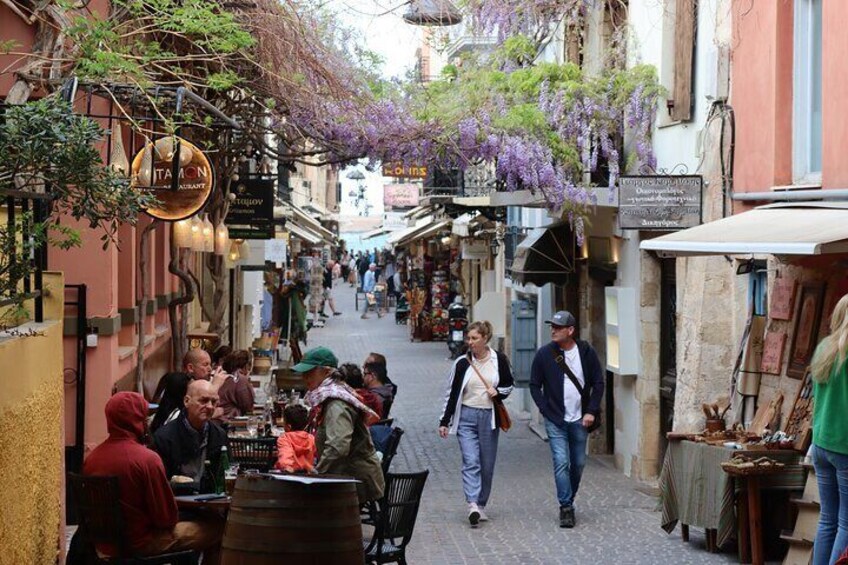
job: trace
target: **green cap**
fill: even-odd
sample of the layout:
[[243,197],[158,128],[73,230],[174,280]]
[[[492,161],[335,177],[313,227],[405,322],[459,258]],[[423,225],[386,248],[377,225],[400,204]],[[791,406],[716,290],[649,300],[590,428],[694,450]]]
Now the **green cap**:
[[305,353],[301,361],[292,368],[292,371],[299,373],[304,373],[316,367],[329,367],[338,368],[338,359],[329,348],[321,346],[309,350]]

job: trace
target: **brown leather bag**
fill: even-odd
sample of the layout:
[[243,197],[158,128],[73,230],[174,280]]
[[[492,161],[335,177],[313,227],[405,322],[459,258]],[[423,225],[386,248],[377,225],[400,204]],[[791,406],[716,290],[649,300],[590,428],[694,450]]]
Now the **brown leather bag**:
[[[496,416],[496,420],[499,424],[499,428],[505,432],[509,431],[512,425],[511,419],[508,410],[501,399],[494,398],[492,399]],[[468,357],[470,367],[474,370],[478,377],[483,383],[486,388],[488,384],[474,364],[470,354]]]

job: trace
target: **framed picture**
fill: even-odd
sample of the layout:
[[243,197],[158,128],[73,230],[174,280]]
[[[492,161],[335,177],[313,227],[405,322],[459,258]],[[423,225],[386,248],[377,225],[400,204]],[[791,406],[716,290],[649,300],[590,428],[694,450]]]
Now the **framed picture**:
[[779,320],[790,320],[794,311],[797,282],[795,279],[789,278],[784,276],[775,280],[771,293],[771,298],[769,312],[769,318]]
[[795,322],[787,369],[787,376],[798,379],[803,379],[816,346],[820,327],[825,288],[823,283],[811,283],[802,285],[800,296],[800,303]]
[[783,361],[783,354],[787,337],[785,332],[768,331],[766,334],[763,344],[762,358],[760,367],[762,373],[776,375],[780,375]]

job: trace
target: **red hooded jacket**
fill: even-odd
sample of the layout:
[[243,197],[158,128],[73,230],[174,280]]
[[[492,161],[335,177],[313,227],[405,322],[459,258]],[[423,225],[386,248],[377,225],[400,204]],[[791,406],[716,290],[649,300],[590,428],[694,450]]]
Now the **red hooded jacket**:
[[[92,451],[84,463],[83,470],[84,475],[109,475],[119,477],[120,501],[123,513],[128,547],[135,551],[147,544],[156,530],[171,530],[178,521],[177,505],[166,476],[164,466],[158,454],[144,446],[140,441],[144,434],[148,403],[141,394],[133,392],[119,392],[110,398],[105,407],[105,412],[109,437]],[[99,551],[107,555],[115,555],[115,548],[98,547]]]
[[276,468],[280,470],[292,469],[295,471],[304,471],[311,472],[314,467],[314,463],[316,455],[316,447],[314,435],[304,431],[289,431],[277,438],[278,458]]

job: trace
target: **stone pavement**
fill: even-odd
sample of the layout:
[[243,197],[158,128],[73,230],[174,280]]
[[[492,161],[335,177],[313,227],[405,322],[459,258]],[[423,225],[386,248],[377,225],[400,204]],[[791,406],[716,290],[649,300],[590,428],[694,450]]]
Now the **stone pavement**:
[[309,346],[326,345],[334,350],[341,362],[362,362],[371,350],[387,355],[389,375],[400,389],[390,416],[406,431],[392,467],[395,471],[431,470],[408,554],[410,564],[504,563],[509,564],[573,564],[589,565],[615,563],[661,565],[670,564],[733,563],[735,556],[706,553],[703,533],[692,529],[691,544],[682,543],[678,530],[668,536],[659,526],[660,514],[655,511],[657,499],[635,490],[634,483],[596,457],[589,459],[576,503],[578,524],[574,530],[560,529],[549,447],[529,430],[527,423],[518,421],[508,433],[501,434],[492,496],[487,511],[491,521],[473,531],[467,524],[460,477],[461,459],[455,435],[443,440],[437,436],[437,423],[442,409],[445,381],[450,365],[446,343],[410,343],[406,326],[395,325],[393,312],[379,319],[374,315],[362,321],[354,310],[353,289],[338,282],[334,288],[335,302],[344,315],[329,319],[325,327],[309,331]]

